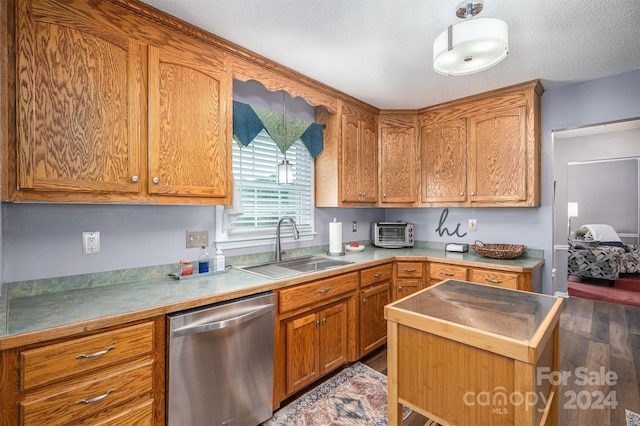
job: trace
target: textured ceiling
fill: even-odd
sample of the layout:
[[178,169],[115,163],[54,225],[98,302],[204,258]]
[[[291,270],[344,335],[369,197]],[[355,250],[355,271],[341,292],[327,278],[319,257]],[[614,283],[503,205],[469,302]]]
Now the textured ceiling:
[[481,17],[498,17],[508,22],[510,51],[506,59],[491,69],[465,76],[453,77],[439,75],[432,69],[432,42],[449,25],[461,21],[454,15],[459,0],[142,0],[148,4],[370,104],[383,109],[418,108],[538,78],[546,89],[640,69],[640,0],[485,0]]

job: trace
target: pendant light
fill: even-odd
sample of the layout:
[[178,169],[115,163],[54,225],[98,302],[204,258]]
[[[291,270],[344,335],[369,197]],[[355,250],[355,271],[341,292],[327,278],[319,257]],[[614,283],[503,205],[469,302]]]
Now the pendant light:
[[[285,148],[284,156],[284,160],[278,165],[277,170],[278,180],[278,184],[282,185],[291,184],[293,183],[293,176],[292,165],[288,161],[286,157],[286,150]],[[285,144],[287,140],[286,113],[286,94],[283,90],[283,124],[284,138]]]
[[449,26],[447,30],[440,34],[433,43],[433,67],[436,72],[444,75],[459,76],[474,73],[490,68],[503,60],[508,53],[508,25],[503,21],[497,18],[472,18],[483,10],[483,0],[472,1],[468,0],[458,5],[456,16],[465,19],[463,22]]

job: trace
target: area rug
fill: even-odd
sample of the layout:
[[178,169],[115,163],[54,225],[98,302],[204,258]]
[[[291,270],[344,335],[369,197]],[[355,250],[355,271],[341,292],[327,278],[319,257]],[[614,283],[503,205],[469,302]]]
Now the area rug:
[[[388,407],[387,402],[387,377],[373,369],[361,363],[357,362],[276,412],[273,417],[262,425],[267,426],[387,426]],[[411,413],[411,409],[403,408],[403,420]]]
[[606,281],[600,280],[589,280],[569,277],[567,284],[568,288],[568,294],[571,296],[580,297],[608,302],[619,303],[634,306],[640,306],[640,278],[637,274],[632,276],[622,277],[617,280],[611,288]]
[[625,410],[627,426],[640,426],[640,415],[636,413],[629,410]]

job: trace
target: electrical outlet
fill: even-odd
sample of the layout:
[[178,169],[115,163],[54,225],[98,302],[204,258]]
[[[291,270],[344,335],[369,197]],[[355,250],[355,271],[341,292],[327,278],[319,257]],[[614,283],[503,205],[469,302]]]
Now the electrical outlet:
[[477,231],[477,220],[475,219],[469,219],[469,226],[468,224],[469,231]]
[[82,232],[83,242],[83,255],[96,254],[100,252],[100,232],[96,231],[91,232]]
[[357,223],[358,222],[354,221],[352,223],[352,232],[356,232],[357,230]]
[[186,230],[186,248],[199,248],[203,245],[208,246],[208,231],[190,231]]

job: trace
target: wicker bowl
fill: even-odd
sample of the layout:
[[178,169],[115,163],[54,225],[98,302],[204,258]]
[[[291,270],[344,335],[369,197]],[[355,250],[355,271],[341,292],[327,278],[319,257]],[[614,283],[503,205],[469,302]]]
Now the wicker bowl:
[[519,257],[527,247],[525,245],[509,244],[486,244],[481,241],[477,240],[471,247],[480,255],[485,257],[499,259],[513,259]]

